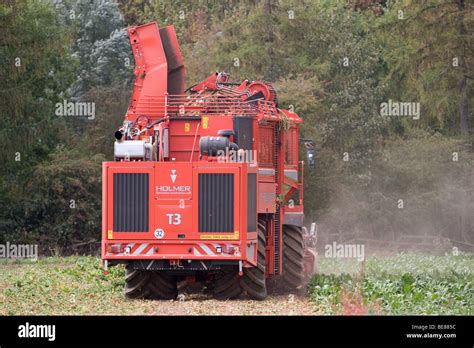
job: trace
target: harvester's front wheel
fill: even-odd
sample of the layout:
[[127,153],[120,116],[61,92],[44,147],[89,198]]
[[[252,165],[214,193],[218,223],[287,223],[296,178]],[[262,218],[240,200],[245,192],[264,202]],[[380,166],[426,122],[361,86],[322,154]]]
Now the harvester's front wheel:
[[244,275],[240,279],[240,284],[243,290],[252,298],[256,300],[264,300],[267,296],[267,292],[265,275],[266,251],[265,253],[266,239],[266,229],[264,220],[258,220],[258,246],[257,267],[243,268]]
[[304,274],[304,252],[303,235],[301,227],[290,225],[283,225],[283,269],[282,276],[284,285],[288,290],[298,289],[303,284]]

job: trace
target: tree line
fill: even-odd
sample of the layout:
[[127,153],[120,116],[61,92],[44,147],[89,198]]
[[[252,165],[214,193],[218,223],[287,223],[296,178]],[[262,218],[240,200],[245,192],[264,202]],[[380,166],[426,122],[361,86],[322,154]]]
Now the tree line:
[[[430,235],[470,245],[474,243],[474,177],[472,93],[473,65],[473,4],[463,0],[435,1],[390,1],[378,0],[320,1],[223,1],[65,0],[7,0],[0,3],[1,113],[3,122],[0,128],[0,242],[37,242],[43,252],[96,252],[101,230],[101,162],[113,158],[113,132],[121,124],[132,89],[134,63],[126,33],[126,26],[156,21],[159,26],[175,25],[186,68],[186,85],[192,85],[217,70],[229,72],[234,80],[253,79],[267,80],[276,88],[280,105],[292,109],[302,117],[301,136],[313,139],[316,146],[317,169],[305,174],[305,205],[307,222],[318,221],[321,233],[334,234],[350,233],[358,237],[396,240],[406,235]],[[94,103],[94,117],[71,117],[55,113],[56,104],[70,102]]]

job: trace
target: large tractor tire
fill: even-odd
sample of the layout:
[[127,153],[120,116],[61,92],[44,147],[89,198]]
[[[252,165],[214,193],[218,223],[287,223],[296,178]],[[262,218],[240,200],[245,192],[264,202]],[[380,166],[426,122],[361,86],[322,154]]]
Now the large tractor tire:
[[150,289],[148,287],[148,282],[149,284],[151,274],[149,272],[141,270],[136,270],[132,269],[127,266],[125,270],[125,297],[132,299],[143,299],[148,297],[150,293]]
[[177,281],[175,277],[165,273],[161,272],[152,272],[148,286],[150,290],[149,298],[155,299],[166,300],[175,300],[178,295]]
[[265,253],[266,237],[266,230],[264,221],[259,220],[258,225],[258,247],[257,266],[243,269],[244,274],[240,279],[241,288],[253,299],[258,300],[264,300],[267,296],[267,292],[265,275],[266,251]]
[[238,273],[238,269],[234,269],[229,271],[224,272],[216,276],[213,289],[214,297],[219,300],[224,300],[235,299],[241,294],[242,290],[240,286],[240,277]]
[[303,285],[304,279],[304,249],[302,228],[294,225],[283,225],[283,267],[282,278],[284,287],[288,290],[293,290],[298,289]]
[[173,277],[164,273],[152,271],[136,270],[126,267],[125,274],[125,297],[132,299],[158,299],[167,300],[176,299],[178,294],[177,283],[176,279]]
[[243,291],[254,300],[265,300],[267,293],[265,275],[265,247],[266,243],[265,232],[265,225],[263,221],[259,221],[258,234],[258,248],[257,267],[243,268],[243,274],[241,277],[236,268],[232,270],[224,272],[218,275],[214,281],[214,297],[220,300],[236,299]]

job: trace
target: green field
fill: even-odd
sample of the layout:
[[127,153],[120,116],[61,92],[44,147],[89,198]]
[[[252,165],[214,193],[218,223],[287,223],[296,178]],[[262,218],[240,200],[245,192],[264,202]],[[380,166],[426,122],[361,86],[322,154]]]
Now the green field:
[[328,314],[390,314],[399,315],[418,314],[445,315],[449,314],[458,315],[462,314],[472,315],[474,311],[474,254],[466,254],[439,256],[434,256],[418,254],[400,254],[390,257],[370,257],[364,265],[351,260],[335,259],[321,259],[318,274],[313,277],[308,290],[310,298],[316,302],[322,304],[321,308]]
[[[415,254],[401,254],[396,256],[380,258],[372,257],[367,260],[364,268],[357,262],[338,259],[321,259],[319,263],[319,274],[315,275],[308,286],[307,295],[310,302],[316,306],[318,313],[325,314],[463,314],[472,315],[474,306],[474,254],[464,254],[445,256],[430,256]],[[26,261],[3,261],[0,265],[0,315],[81,314],[153,314],[160,305],[160,301],[131,301],[123,298],[123,267],[113,267],[108,276],[104,275],[96,257],[66,257],[64,258],[42,258],[36,262]],[[265,301],[258,304],[262,306],[267,305]]]

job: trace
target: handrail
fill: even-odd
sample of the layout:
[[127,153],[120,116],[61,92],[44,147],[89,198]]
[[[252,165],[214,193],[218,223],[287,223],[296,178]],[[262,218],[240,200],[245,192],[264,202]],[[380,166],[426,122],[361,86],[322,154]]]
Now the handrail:
[[165,94],[160,97],[142,97],[132,108],[128,110],[127,115],[132,118],[144,113],[150,118],[159,118],[171,116],[180,116],[178,117],[209,115],[220,115],[240,117],[254,117],[258,115],[274,119],[278,118],[278,110],[272,101],[259,100],[247,101],[238,96],[215,94],[177,95]]
[[197,125],[196,130],[194,137],[192,149],[191,148],[190,162],[192,162],[192,160],[195,148],[196,140],[198,135],[198,131],[200,127],[200,121]]
[[300,193],[299,196],[299,204],[301,205],[303,204],[304,194],[304,161],[299,161],[299,163],[301,166],[301,174],[300,176],[301,180],[298,184],[298,188]]

